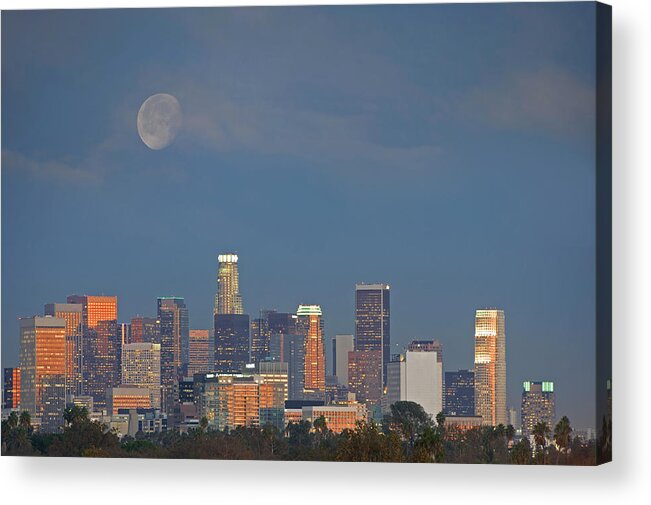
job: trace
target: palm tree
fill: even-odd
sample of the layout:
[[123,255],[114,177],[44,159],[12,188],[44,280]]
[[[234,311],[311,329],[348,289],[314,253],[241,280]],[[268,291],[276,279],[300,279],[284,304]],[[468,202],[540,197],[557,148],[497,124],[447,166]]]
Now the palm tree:
[[547,423],[543,421],[538,421],[540,422],[536,423],[533,429],[533,434],[537,452],[539,447],[541,451],[543,465],[545,462],[545,448],[547,444],[547,439],[551,431]]
[[24,428],[31,429],[31,417],[29,412],[27,411],[23,411],[20,415],[19,421],[19,425]]
[[566,453],[568,448],[570,444],[570,437],[572,430],[569,419],[564,415],[556,425],[554,429],[554,439],[559,450],[559,455],[557,459],[557,464],[561,452]]
[[505,434],[507,441],[507,446],[509,446],[510,447],[512,442],[515,435],[515,428],[510,423],[505,429]]

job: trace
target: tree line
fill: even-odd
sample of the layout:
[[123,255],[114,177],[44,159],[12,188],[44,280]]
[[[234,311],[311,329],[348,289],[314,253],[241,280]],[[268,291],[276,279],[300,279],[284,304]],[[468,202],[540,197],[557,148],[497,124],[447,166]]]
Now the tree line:
[[553,429],[545,423],[537,423],[533,431],[533,448],[527,437],[515,442],[514,426],[486,426],[465,430],[447,426],[442,412],[433,420],[417,402],[397,401],[380,424],[359,421],[355,428],[333,434],[323,417],[311,422],[290,423],[283,432],[271,425],[260,427],[243,427],[222,431],[210,429],[205,417],[191,433],[181,434],[173,430],[151,434],[137,433],[135,437],[125,436],[120,438],[104,424],[90,420],[86,408],[75,406],[66,408],[64,415],[65,425],[60,433],[46,434],[33,430],[28,412],[12,413],[2,424],[2,455],[89,457],[116,457],[194,459],[295,460],[364,462],[404,462],[593,465],[598,452],[609,451],[609,426],[604,427],[598,441],[585,441],[573,434],[569,419],[563,416]]

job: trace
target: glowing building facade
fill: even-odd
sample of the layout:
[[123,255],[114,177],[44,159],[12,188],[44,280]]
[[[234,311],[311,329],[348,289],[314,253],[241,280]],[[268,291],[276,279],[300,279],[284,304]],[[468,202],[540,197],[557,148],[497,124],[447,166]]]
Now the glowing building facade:
[[65,319],[48,316],[42,317],[20,318],[20,406],[22,410],[27,410],[33,417],[41,419],[41,424],[53,429],[63,424],[62,416],[65,405],[66,349],[66,323]]
[[550,381],[525,381],[523,385],[521,411],[521,427],[523,436],[528,437],[532,435],[534,427],[538,422],[545,422],[552,432],[554,428],[556,420],[554,383]]
[[382,351],[381,371],[382,383],[386,385],[386,368],[390,358],[390,287],[386,284],[357,284],[355,295],[355,351]]
[[324,326],[322,316],[322,311],[320,305],[299,305],[297,312],[297,332],[304,335],[305,340],[304,353],[305,351],[304,364],[304,396],[309,397],[325,397],[325,360],[324,337]]
[[189,332],[189,361],[187,369],[187,375],[191,377],[198,373],[209,373],[213,368],[214,352],[212,346],[211,330],[205,329],[191,329]]
[[475,415],[482,416],[484,425],[492,425],[507,424],[506,394],[506,351],[504,311],[495,309],[476,310],[475,324]]
[[65,319],[66,323],[66,391],[68,396],[75,396],[83,394],[84,389],[83,384],[83,375],[82,322],[83,305],[79,303],[52,303],[44,305],[44,315]]
[[215,297],[214,314],[243,314],[243,308],[242,299],[239,290],[239,282],[238,255],[231,253],[227,253],[218,255],[217,293]]
[[160,344],[148,343],[133,343],[129,344],[125,344],[122,349],[122,369],[121,386],[135,386],[141,388],[145,388],[150,389],[151,407],[160,409],[161,405],[161,348]]

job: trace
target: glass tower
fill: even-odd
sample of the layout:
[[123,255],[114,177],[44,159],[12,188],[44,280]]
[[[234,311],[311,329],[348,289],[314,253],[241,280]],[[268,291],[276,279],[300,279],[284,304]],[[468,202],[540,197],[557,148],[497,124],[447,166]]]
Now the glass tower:
[[239,290],[239,281],[238,258],[236,254],[228,253],[218,255],[218,260],[219,264],[217,278],[217,293],[215,297],[214,314],[243,314],[243,308],[242,299]]
[[355,329],[355,351],[382,351],[382,384],[386,386],[386,367],[390,360],[390,287],[386,284],[356,284]]
[[322,311],[320,305],[299,305],[297,312],[297,324],[298,332],[304,335],[305,339],[304,388],[305,395],[310,396],[319,396],[325,394],[325,358],[324,337]]
[[486,425],[507,425],[506,394],[506,360],[505,321],[503,309],[476,310],[475,326],[475,415],[482,416],[482,422]]

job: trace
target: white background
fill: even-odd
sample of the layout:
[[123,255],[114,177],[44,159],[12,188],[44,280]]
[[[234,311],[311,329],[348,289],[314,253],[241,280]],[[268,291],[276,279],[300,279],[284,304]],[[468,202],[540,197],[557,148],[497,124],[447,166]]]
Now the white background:
[[[555,503],[651,503],[651,438],[651,394],[648,388],[651,350],[651,333],[648,322],[651,249],[650,200],[647,196],[651,180],[651,132],[649,128],[651,83],[651,3],[647,0],[612,0],[613,10],[613,233],[614,463],[595,468],[314,463],[280,463],[220,461],[184,461],[17,458],[0,457],[0,492],[4,503],[30,503],[37,500],[50,504],[99,502],[224,503],[372,503],[490,503],[548,504]],[[1,8],[134,7],[134,3],[122,1],[0,1]],[[259,0],[225,2],[193,1],[191,5],[231,5],[302,4],[295,1],[278,2]],[[178,1],[139,1],[137,6],[179,6]]]

